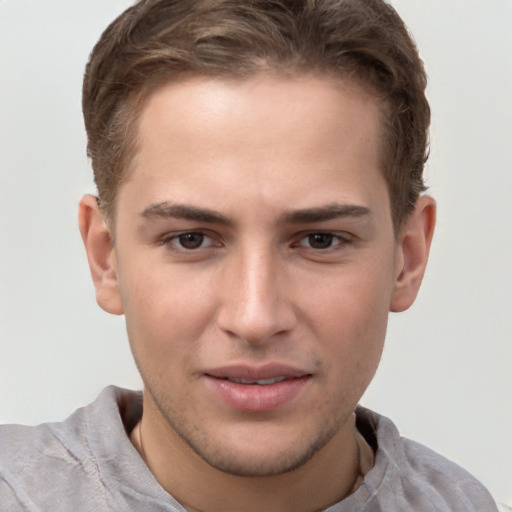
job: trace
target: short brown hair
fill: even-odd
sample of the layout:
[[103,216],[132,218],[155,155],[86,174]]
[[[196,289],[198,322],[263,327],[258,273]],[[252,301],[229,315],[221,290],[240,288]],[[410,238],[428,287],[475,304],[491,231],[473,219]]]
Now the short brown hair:
[[101,206],[109,219],[113,217],[117,190],[122,179],[126,176],[136,149],[137,119],[147,95],[161,84],[189,75],[245,78],[264,71],[296,74],[313,72],[355,81],[364,87],[382,103],[384,131],[383,172],[388,185],[394,225],[397,230],[413,209],[419,195],[424,188],[422,174],[427,155],[430,111],[425,95],[426,75],[415,45],[401,19],[392,7],[382,0],[141,0],[123,13],[107,28],[94,48],[86,68],[83,90],[83,109],[88,139],[88,154],[91,158]]

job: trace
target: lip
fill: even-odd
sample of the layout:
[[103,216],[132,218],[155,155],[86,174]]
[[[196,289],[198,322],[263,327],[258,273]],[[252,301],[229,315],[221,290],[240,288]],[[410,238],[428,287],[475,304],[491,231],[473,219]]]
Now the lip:
[[296,368],[288,365],[276,363],[268,363],[261,366],[244,365],[244,364],[219,367],[205,371],[205,374],[212,377],[222,379],[237,379],[260,380],[270,379],[281,376],[289,378],[299,378],[311,374],[306,370]]
[[[307,385],[312,377],[311,373],[304,370],[286,365],[270,363],[259,367],[244,365],[239,365],[220,367],[206,371],[204,375],[208,387],[219,400],[229,407],[240,411],[253,412],[262,412],[271,411],[284,406],[294,400],[303,390]],[[282,377],[286,379],[269,384],[260,384],[256,383],[246,384],[235,382],[227,379],[242,379],[252,381],[258,381],[274,379]]]

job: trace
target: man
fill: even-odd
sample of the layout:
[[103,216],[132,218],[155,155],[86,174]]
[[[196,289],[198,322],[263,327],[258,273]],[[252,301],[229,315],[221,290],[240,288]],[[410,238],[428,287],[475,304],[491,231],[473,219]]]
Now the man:
[[111,314],[125,314],[131,349],[145,385],[143,395],[113,388],[105,390],[95,403],[61,423],[31,428],[12,426],[3,428],[0,496],[7,510],[199,510],[218,511],[287,510],[497,510],[489,493],[466,472],[425,448],[400,438],[391,421],[356,406],[376,370],[383,346],[388,312],[406,310],[416,298],[426,264],[435,222],[435,202],[423,192],[422,171],[426,153],[429,110],[424,94],[425,74],[415,48],[397,14],[385,3],[358,1],[149,1],[139,2],[109,26],[92,53],[84,81],[84,115],[99,198],[86,195],[80,203],[80,226],[100,306]]

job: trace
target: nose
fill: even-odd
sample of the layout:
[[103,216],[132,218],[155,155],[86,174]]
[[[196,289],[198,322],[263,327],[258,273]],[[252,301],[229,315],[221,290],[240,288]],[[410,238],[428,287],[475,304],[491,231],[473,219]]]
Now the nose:
[[218,314],[218,325],[225,332],[232,336],[251,344],[263,344],[290,332],[295,326],[297,320],[291,299],[291,291],[288,285],[286,275],[278,258],[269,251],[251,250],[232,255],[224,270],[222,289],[222,300]]

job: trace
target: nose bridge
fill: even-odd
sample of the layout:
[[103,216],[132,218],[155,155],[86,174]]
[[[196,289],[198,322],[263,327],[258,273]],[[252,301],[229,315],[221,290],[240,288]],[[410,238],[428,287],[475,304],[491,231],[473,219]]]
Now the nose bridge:
[[251,343],[259,343],[264,342],[276,334],[285,332],[291,328],[293,323],[293,314],[291,305],[287,303],[284,279],[280,271],[279,259],[271,247],[261,244],[251,244],[251,246],[241,247],[231,255],[229,263],[226,268],[225,281],[227,285],[224,290],[223,299],[219,316],[219,325],[225,331],[239,338]]

